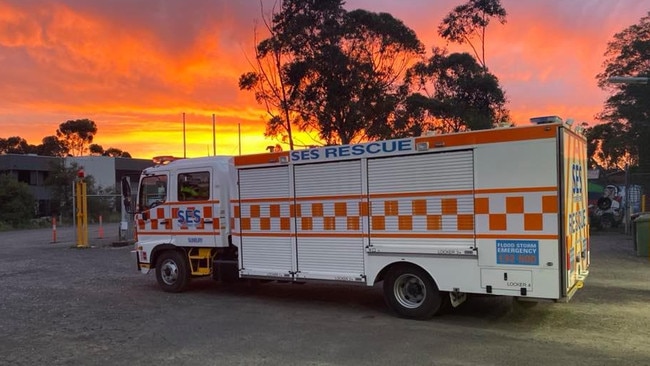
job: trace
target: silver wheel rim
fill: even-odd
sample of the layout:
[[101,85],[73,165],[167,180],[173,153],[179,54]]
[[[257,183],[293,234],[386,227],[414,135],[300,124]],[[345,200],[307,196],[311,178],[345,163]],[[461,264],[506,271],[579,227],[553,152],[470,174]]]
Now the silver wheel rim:
[[412,274],[401,274],[396,280],[394,286],[394,296],[401,306],[411,309],[418,308],[422,303],[426,297],[426,287],[423,281],[419,277]]
[[166,259],[162,264],[160,270],[161,278],[165,284],[170,285],[174,285],[178,278],[178,271],[179,273],[178,267],[174,261],[170,259]]

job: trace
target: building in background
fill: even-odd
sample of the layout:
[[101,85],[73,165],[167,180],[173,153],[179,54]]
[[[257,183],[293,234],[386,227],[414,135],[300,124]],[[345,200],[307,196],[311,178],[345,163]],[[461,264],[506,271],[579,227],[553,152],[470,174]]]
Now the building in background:
[[82,157],[70,157],[66,158],[66,163],[69,164],[75,163],[84,170],[86,176],[93,176],[97,188],[104,188],[119,187],[122,177],[128,177],[133,181],[138,182],[141,171],[153,165],[152,160],[115,157],[97,156],[84,156]]
[[51,216],[51,193],[49,188],[45,183],[49,176],[64,159],[67,166],[75,163],[84,170],[86,176],[93,176],[96,187],[105,189],[118,188],[121,178],[127,176],[133,181],[137,181],[142,170],[153,165],[152,160],[101,156],[71,157],[65,158],[24,154],[5,154],[0,156],[0,174],[8,174],[12,175],[29,186],[30,190],[36,201],[35,210],[38,216]]

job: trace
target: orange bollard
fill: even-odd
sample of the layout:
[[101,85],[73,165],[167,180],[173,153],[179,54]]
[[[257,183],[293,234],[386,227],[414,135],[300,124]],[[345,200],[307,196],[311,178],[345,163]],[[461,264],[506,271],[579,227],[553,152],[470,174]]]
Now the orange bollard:
[[52,243],[56,243],[57,239],[56,232],[56,217],[52,217]]
[[102,239],[104,235],[103,224],[102,220],[102,216],[100,214],[99,219],[99,238]]

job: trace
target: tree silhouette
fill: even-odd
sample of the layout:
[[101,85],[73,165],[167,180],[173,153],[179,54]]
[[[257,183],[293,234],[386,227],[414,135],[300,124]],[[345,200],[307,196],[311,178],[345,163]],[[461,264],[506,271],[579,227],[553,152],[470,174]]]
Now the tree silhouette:
[[407,114],[416,120],[420,119],[422,124],[443,133],[471,130],[487,129],[493,127],[499,123],[509,121],[508,111],[505,107],[506,100],[505,95],[496,77],[483,69],[469,53],[454,53],[447,55],[445,51],[440,49],[434,49],[432,57],[426,62],[421,62],[413,66],[408,73],[411,82],[417,90],[409,99]]
[[[502,6],[499,0],[470,0],[466,3],[455,7],[443,20],[438,29],[439,35],[444,39],[461,44],[465,43],[469,44],[483,69],[487,71],[485,52],[486,30],[491,18],[495,18],[503,25],[506,21],[506,11]],[[479,39],[481,52],[479,53],[471,39]]]
[[91,142],[98,129],[92,121],[86,119],[82,120],[68,121],[61,124],[56,132],[57,135],[47,136],[42,139],[42,144],[36,146],[28,144],[26,140],[18,136],[6,138],[0,138],[0,154],[37,154],[43,156],[51,156],[64,157],[72,153],[71,149],[75,148],[74,153],[77,157],[88,151],[91,155],[102,156],[107,156],[131,158],[129,153],[116,148],[111,148],[104,150],[102,146],[97,144],[90,144],[87,148],[86,145]]
[[59,125],[59,129],[57,129],[56,134],[58,138],[62,139],[65,145],[73,156],[82,156],[87,151],[87,147],[93,140],[94,136],[97,132],[97,127],[94,121],[87,119],[79,119],[77,120],[69,120]]
[[[295,122],[300,130],[317,133],[326,144],[349,143],[367,139],[387,137],[384,133],[391,131],[377,126],[389,125],[394,118],[397,105],[406,98],[400,83],[410,61],[423,54],[423,47],[414,32],[388,13],[374,13],[363,10],[345,11],[342,0],[287,0],[282,2],[281,11],[273,16],[270,37],[259,43],[258,50],[280,53],[285,61],[276,80],[283,81],[288,98],[283,100],[271,93],[277,105],[284,105],[296,112]],[[243,75],[245,85],[258,85],[261,76],[257,72]],[[286,114],[283,120],[271,119],[271,123],[283,123],[288,126]]]
[[626,163],[638,164],[645,173],[650,172],[650,145],[646,142],[650,140],[650,86],[633,84],[613,84],[608,80],[614,76],[650,77],[650,12],[636,23],[615,34],[612,40],[608,43],[605,55],[604,70],[596,76],[599,86],[603,89],[612,93],[605,102],[604,110],[596,117],[608,126],[593,128],[590,132],[591,138],[603,142],[596,153],[601,163],[610,166],[621,166]]
[[68,154],[68,147],[56,136],[48,136],[42,139],[42,144],[36,147],[37,153],[38,155],[49,156],[54,156],[63,157]]
[[102,146],[97,144],[90,144],[88,150],[90,154],[90,155],[99,156],[103,155],[104,154],[104,150]]
[[[255,48],[255,60],[250,64],[255,70],[241,75],[239,79],[240,90],[254,91],[256,101],[264,106],[268,115],[265,136],[270,137],[278,137],[289,144],[290,150],[294,149],[293,129],[292,125],[296,123],[299,116],[295,107],[295,85],[290,84],[287,65],[293,60],[291,55],[281,43],[273,41],[279,37],[276,33],[274,19],[266,19],[263,13],[262,18],[265,29],[271,36],[267,39],[258,43]],[[257,30],[255,30],[255,41],[257,44]]]
[[32,145],[29,145],[25,139],[18,136],[13,136],[5,139],[0,137],[0,154],[24,154],[35,153],[36,147]]

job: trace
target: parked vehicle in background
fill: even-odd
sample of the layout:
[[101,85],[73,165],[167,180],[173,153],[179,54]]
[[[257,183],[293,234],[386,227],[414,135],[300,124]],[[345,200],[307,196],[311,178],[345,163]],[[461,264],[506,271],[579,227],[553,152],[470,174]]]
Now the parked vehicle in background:
[[624,217],[624,211],[621,202],[623,201],[623,197],[619,194],[619,189],[614,185],[607,185],[603,191],[603,195],[599,198],[595,204],[590,204],[590,225],[595,228],[606,229],[614,228],[619,226],[622,224]]

